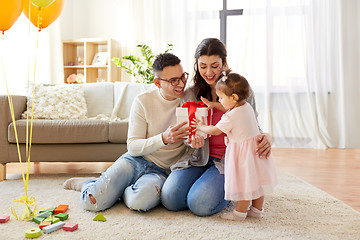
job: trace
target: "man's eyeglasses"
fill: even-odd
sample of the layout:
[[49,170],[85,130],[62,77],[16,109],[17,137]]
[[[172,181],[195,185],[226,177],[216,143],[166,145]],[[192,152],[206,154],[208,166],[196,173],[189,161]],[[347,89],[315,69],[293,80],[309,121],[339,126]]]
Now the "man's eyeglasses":
[[176,86],[180,83],[180,79],[184,84],[186,84],[188,77],[189,74],[186,72],[184,72],[180,78],[172,78],[168,80],[166,79],[156,78],[162,81],[164,81],[169,82],[172,86]]

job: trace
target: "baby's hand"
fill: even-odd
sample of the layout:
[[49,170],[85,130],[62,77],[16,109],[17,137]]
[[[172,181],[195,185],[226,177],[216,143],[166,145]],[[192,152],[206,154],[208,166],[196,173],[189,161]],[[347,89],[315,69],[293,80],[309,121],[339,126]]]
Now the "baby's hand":
[[200,98],[203,103],[207,106],[209,110],[214,108],[216,106],[214,106],[216,102],[212,102],[201,96]]
[[198,130],[201,131],[201,128],[204,126],[206,126],[204,117],[203,116],[201,120],[194,118],[194,119],[191,123],[191,125],[195,127],[197,131]]

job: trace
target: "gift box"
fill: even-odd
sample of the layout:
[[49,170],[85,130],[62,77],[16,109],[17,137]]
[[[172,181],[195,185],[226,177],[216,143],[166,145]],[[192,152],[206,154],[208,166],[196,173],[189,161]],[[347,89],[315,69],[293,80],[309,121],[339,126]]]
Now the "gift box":
[[[211,122],[212,110],[208,110],[206,105],[201,101],[197,102],[199,103],[193,102],[186,102],[181,106],[183,107],[177,107],[176,110],[176,114],[177,122],[178,124],[183,122],[185,121],[189,122],[183,127],[188,127],[190,122],[192,122],[194,118],[201,120],[203,116],[204,117],[205,123],[210,126]],[[195,134],[199,136],[204,136],[202,137],[207,138],[211,135],[206,134],[202,132],[196,131],[195,127],[190,126],[190,137]]]

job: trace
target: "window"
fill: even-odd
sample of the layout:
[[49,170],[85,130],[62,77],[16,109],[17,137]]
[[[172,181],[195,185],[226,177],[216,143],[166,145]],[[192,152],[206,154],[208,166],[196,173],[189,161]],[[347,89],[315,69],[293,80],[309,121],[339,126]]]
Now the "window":
[[250,81],[252,86],[256,92],[268,91],[273,92],[280,92],[292,90],[296,92],[301,91],[305,91],[308,84],[311,88],[312,83],[307,83],[307,72],[306,68],[308,56],[308,49],[305,29],[306,21],[309,16],[307,12],[307,1],[292,1],[282,0],[264,1],[266,0],[253,1],[223,0],[223,8],[220,12],[220,30],[221,40],[227,45],[228,55],[228,63],[231,68],[243,75]]

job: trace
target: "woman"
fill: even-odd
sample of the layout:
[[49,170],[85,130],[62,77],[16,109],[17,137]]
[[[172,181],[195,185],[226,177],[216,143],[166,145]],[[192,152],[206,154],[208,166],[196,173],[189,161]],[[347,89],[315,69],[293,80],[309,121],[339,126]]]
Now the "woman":
[[[206,140],[203,147],[198,150],[189,150],[193,157],[189,160],[185,160],[173,168],[173,170],[163,185],[161,199],[163,205],[168,209],[172,211],[180,211],[188,208],[195,214],[199,216],[208,216],[222,211],[228,203],[224,198],[224,189],[223,158],[226,147],[224,141],[224,134],[213,136]],[[227,53],[225,45],[219,40],[215,38],[207,38],[202,41],[197,48],[195,54],[195,62],[194,66],[195,74],[193,79],[194,85],[187,90],[183,98],[183,102],[190,101],[197,101],[201,100],[213,110],[212,123],[214,125],[219,121],[225,110],[217,100],[215,89],[216,82],[222,77],[222,72],[228,68],[227,63]],[[271,147],[270,138],[263,133],[258,136],[259,143],[257,152],[259,156],[266,157],[270,156]],[[256,112],[254,97],[253,92],[247,100]]]

